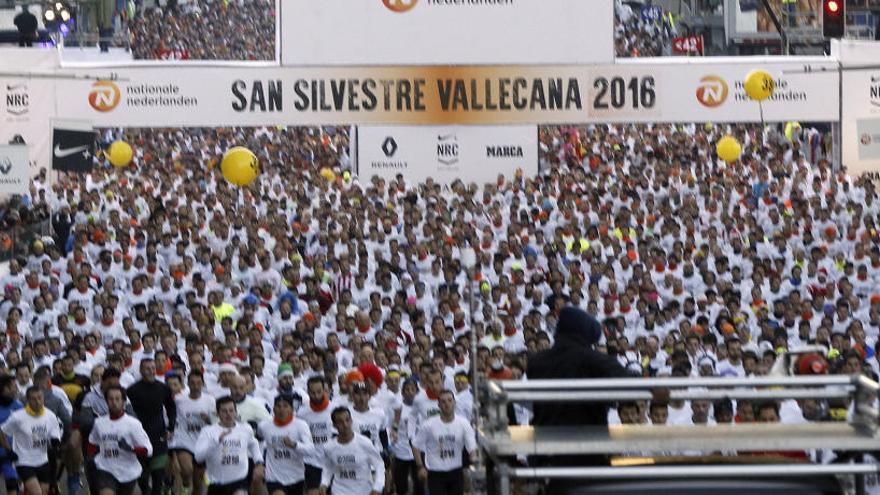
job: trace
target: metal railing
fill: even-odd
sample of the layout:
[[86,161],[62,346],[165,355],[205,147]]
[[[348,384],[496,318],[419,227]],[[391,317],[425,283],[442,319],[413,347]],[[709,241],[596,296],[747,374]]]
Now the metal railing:
[[[716,476],[791,477],[826,475],[855,476],[855,486],[864,486],[864,474],[878,474],[878,466],[866,463],[826,465],[797,464],[728,464],[619,467],[585,466],[579,467],[544,465],[540,467],[512,467],[507,460],[512,456],[542,456],[638,453],[663,457],[665,452],[756,452],[830,450],[861,452],[880,449],[880,435],[877,430],[880,413],[874,405],[880,391],[880,384],[862,375],[824,375],[738,378],[682,378],[490,381],[481,393],[485,420],[479,434],[479,443],[491,459],[501,493],[509,493],[511,478],[570,479],[639,479],[692,477],[711,478]],[[603,426],[508,426],[507,410],[510,404],[636,401],[652,400],[652,391],[668,391],[667,401],[728,399],[750,401],[790,399],[834,400],[852,403],[852,419],[848,422],[816,422],[804,424],[754,423],[683,426],[627,425]]]

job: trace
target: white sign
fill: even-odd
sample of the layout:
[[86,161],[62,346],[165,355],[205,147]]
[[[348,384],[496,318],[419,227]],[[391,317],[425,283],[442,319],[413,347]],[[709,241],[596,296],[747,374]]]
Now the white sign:
[[28,147],[24,145],[0,145],[0,193],[5,194],[27,194],[29,190],[29,170]]
[[[18,143],[27,145],[29,150],[30,176],[36,176],[41,168],[50,169],[50,146],[49,120],[55,111],[55,80],[39,78],[16,78],[5,76],[0,78],[0,144]],[[34,71],[49,73],[55,70],[58,64],[57,50],[11,49],[0,49],[0,70],[7,73]]]
[[880,69],[876,68],[876,62],[880,56],[880,48],[877,43],[851,40],[835,40],[831,46],[832,55],[839,58],[842,68],[842,100],[841,141],[842,163],[850,174],[855,175],[865,172],[880,172]]
[[[474,125],[627,122],[761,122],[761,115],[766,122],[838,120],[838,71],[827,59],[806,58],[788,63],[768,63],[764,58],[732,59],[678,59],[655,63],[638,61],[602,66],[527,66],[286,68],[262,69],[212,68],[118,69],[116,81],[60,80],[56,83],[58,118],[91,119],[97,127],[127,126],[150,127],[241,125]],[[770,71],[778,83],[775,94],[760,105],[746,96],[742,84],[746,74],[757,67]]]
[[841,125],[842,161],[848,172],[854,175],[864,172],[880,172],[880,70],[843,70],[843,92],[842,102],[843,119]]
[[611,63],[614,58],[613,31],[613,0],[283,0],[282,5],[282,64],[302,66],[453,64],[570,64]]
[[538,174],[538,133],[536,125],[523,126],[362,126],[357,129],[357,174],[366,180],[375,175],[389,180],[398,174],[402,174],[406,180],[422,182],[429,178],[444,185],[459,179],[467,184],[472,182],[482,185],[489,182],[495,182],[499,174],[512,178],[519,168],[528,176]]

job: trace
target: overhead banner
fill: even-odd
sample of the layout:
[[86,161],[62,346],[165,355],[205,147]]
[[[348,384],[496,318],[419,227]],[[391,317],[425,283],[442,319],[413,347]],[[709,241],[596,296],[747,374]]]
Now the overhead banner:
[[448,184],[458,179],[467,184],[473,182],[481,185],[488,182],[494,183],[499,174],[511,178],[519,169],[529,177],[538,174],[538,131],[535,125],[521,126],[362,126],[357,128],[357,174],[368,179],[374,175],[390,180],[400,173],[407,181],[422,182],[429,178],[442,184]]
[[378,65],[561,64],[611,63],[614,59],[613,31],[614,27],[614,0],[286,0],[282,3],[281,32],[283,65],[307,66]]
[[776,77],[776,93],[762,104],[764,121],[835,121],[839,118],[837,100],[828,96],[837,93],[838,76],[833,63],[812,61],[767,64],[762,62],[700,63],[693,62],[635,63],[606,66],[456,67],[431,67],[284,69],[183,68],[165,69],[131,69],[116,71],[116,81],[58,81],[58,117],[91,119],[97,127],[114,126],[320,125],[359,124],[443,125],[546,124],[608,122],[760,122],[762,109],[745,95],[742,85],[746,73],[759,66]]
[[[46,78],[16,77],[2,76],[0,82],[0,144],[26,144],[29,152],[29,177],[37,176],[41,168],[50,169],[50,133],[49,122],[55,111],[55,81]],[[57,50],[17,49],[0,49],[0,70],[8,74],[16,72],[34,71],[49,72],[54,70],[58,64]]]
[[0,145],[0,194],[27,194],[29,191],[29,181],[30,177],[29,172],[28,147],[24,145]]

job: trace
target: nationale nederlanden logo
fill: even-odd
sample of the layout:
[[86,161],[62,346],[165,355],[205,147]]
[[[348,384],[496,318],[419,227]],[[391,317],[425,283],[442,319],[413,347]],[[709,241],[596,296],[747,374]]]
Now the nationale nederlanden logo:
[[709,75],[701,79],[696,91],[696,99],[703,105],[710,108],[714,108],[719,106],[725,102],[728,96],[728,85],[721,77],[714,75]]
[[89,93],[88,100],[91,107],[100,112],[108,112],[113,110],[119,103],[121,95],[118,86],[111,81],[98,81],[92,84],[92,88]]
[[383,4],[390,10],[397,13],[402,13],[407,12],[416,6],[419,0],[382,0]]

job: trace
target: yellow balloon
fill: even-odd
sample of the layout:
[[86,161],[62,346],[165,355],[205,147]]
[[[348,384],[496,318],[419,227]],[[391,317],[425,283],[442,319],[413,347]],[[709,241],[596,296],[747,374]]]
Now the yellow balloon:
[[770,73],[763,70],[753,70],[746,75],[744,88],[747,95],[752,99],[758,101],[764,100],[772,96],[775,89],[775,81]]
[[329,182],[331,182],[335,180],[336,176],[335,172],[329,168],[325,167],[320,170],[319,174]]
[[719,157],[726,162],[733,162],[739,159],[741,152],[741,144],[733,137],[728,135],[721,138],[716,144],[716,152]]
[[221,170],[225,179],[232,184],[240,186],[245,186],[251,183],[257,176],[259,172],[259,163],[257,157],[249,149],[242,147],[234,147],[227,151],[222,160],[221,165]]
[[113,166],[120,168],[127,166],[131,162],[133,155],[133,149],[129,144],[121,140],[117,140],[111,144],[106,153],[106,155]]

